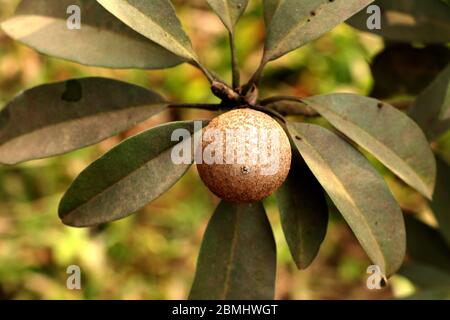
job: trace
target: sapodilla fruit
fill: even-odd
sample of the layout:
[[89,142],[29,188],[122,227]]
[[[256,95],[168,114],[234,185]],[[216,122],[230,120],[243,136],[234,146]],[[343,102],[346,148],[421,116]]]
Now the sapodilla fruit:
[[262,112],[247,108],[238,108],[215,117],[203,130],[203,136],[201,146],[203,159],[197,166],[200,177],[209,189],[216,195],[227,202],[244,203],[259,201],[268,196],[278,189],[285,180],[290,170],[291,158],[291,149],[289,139],[280,124],[268,115]]

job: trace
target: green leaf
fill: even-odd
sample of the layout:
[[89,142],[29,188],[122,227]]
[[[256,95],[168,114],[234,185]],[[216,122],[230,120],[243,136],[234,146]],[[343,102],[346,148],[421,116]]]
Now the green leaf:
[[410,118],[400,111],[389,105],[374,99],[351,94],[329,94],[331,95],[317,96],[303,100],[317,111],[335,127],[375,156],[387,167],[408,184],[429,198],[431,198],[433,193],[436,173],[436,163],[428,142],[422,131]]
[[412,117],[424,131],[430,140],[434,140],[436,139],[450,129],[450,63],[446,68],[424,91],[416,100],[409,113],[410,117]]
[[430,206],[439,225],[439,230],[442,235],[445,239],[450,248],[450,179],[450,165],[448,164],[437,155],[437,175],[436,186],[433,201],[430,202]]
[[448,6],[440,0],[377,0],[372,4],[377,5],[381,8],[381,29],[368,30],[367,21],[372,15],[367,13],[367,10],[363,10],[348,21],[349,24],[362,31],[374,33],[392,41],[401,42],[443,43],[450,42],[450,11]]
[[[185,61],[160,46],[152,42],[129,28],[108,12],[94,0],[23,0],[18,7],[15,15],[1,24],[2,29],[11,37],[37,50],[42,53],[88,65],[116,68],[139,68],[154,69],[172,67]],[[70,15],[66,13],[70,5],[77,5],[81,10],[81,30],[72,30],[67,27],[67,21]]]
[[61,201],[58,214],[64,223],[71,226],[82,227],[91,226],[123,218],[140,209],[153,200],[160,196],[176,183],[184,174],[190,166],[193,160],[187,164],[175,164],[171,157],[172,149],[175,145],[184,144],[191,145],[191,139],[180,142],[171,141],[171,136],[175,129],[185,129],[192,134],[202,128],[196,128],[193,122],[175,122],[156,127],[129,139],[114,148],[92,164],[80,174],[66,193]]
[[210,6],[216,13],[230,32],[234,32],[235,26],[240,18],[244,12],[248,4],[248,0],[206,0]]
[[233,204],[222,201],[211,218],[205,233],[198,260],[196,274],[189,298],[195,300],[268,300],[274,298],[276,267],[276,248],[273,234],[262,203],[244,204]]
[[[285,0],[279,2],[278,6],[269,1],[265,1],[266,9],[266,21],[270,20],[268,28],[263,64],[274,60],[295,49],[319,37],[333,28],[360,10],[374,0]],[[277,8],[272,16],[273,8]]]
[[178,18],[176,15],[175,10],[170,0],[96,0],[110,12],[134,30],[136,31],[170,51],[179,56],[190,61],[197,61],[197,57],[192,47],[190,40],[184,31]]
[[412,260],[434,266],[446,271],[450,270],[450,249],[442,237],[437,230],[424,223],[410,215],[405,215],[405,219],[407,239],[407,251]]
[[299,151],[313,173],[324,188],[351,228],[364,249],[373,262],[378,265],[386,276],[392,275],[399,268],[403,261],[405,249],[405,235],[404,224],[401,211],[381,176],[363,156],[349,144],[331,132],[317,125],[300,123],[288,123],[288,129]]
[[325,238],[328,221],[328,208],[323,189],[309,169],[296,149],[293,153],[291,169],[285,182],[276,193],[276,197],[280,212],[283,230],[292,256],[296,264],[299,269],[305,269],[311,264],[318,253],[321,244]]
[[450,287],[450,273],[448,273],[448,270],[442,270],[426,264],[415,262],[410,262],[403,265],[398,273],[407,278],[414,283],[415,286],[422,288],[426,288],[442,286],[446,286]]
[[9,103],[0,113],[0,162],[6,164],[14,164],[24,161],[58,155],[97,143],[145,120],[164,109],[167,104],[161,96],[144,88],[127,83],[105,78],[84,78],[44,85],[33,88],[22,93]]

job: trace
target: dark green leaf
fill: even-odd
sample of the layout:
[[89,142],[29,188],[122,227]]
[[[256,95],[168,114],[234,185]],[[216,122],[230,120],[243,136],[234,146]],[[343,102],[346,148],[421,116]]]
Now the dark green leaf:
[[426,134],[430,140],[434,140],[450,129],[450,63],[446,68],[417,99],[410,111],[409,115],[416,121]]
[[447,271],[439,269],[429,265],[415,262],[410,262],[403,265],[398,273],[407,278],[414,283],[415,286],[422,288],[426,288],[442,286],[446,286],[450,287],[450,274],[447,269]]
[[235,25],[236,25],[239,19],[244,12],[248,4],[248,0],[207,0],[208,3],[220,18],[224,24],[230,32],[234,32]]
[[263,63],[276,59],[289,52],[319,37],[347,19],[373,1],[373,0],[283,0],[277,5],[265,0],[266,10],[266,21],[270,19],[268,29]]
[[445,239],[450,248],[450,165],[443,160],[437,157],[437,175],[436,186],[433,198],[433,201],[431,201],[430,205],[436,219],[439,225],[439,230],[442,235]]
[[302,159],[297,150],[293,150],[293,158],[290,172],[285,182],[276,193],[277,202],[280,211],[283,230],[293,258],[298,268],[303,269],[307,268],[312,262],[317,255],[321,244],[326,234],[328,219],[328,208],[323,189]]
[[414,261],[431,265],[446,271],[450,270],[450,249],[438,231],[410,215],[405,215],[405,219],[407,239],[407,250],[409,255]]
[[110,12],[134,30],[136,31],[170,51],[179,56],[190,61],[197,61],[197,57],[192,47],[190,40],[184,31],[178,18],[176,15],[175,10],[170,0],[96,0]]
[[171,136],[175,129],[185,129],[192,134],[202,128],[196,128],[193,122],[174,122],[159,126],[131,138],[114,148],[92,164],[79,175],[62,199],[59,209],[59,216],[65,224],[78,227],[91,226],[122,218],[140,209],[165,192],[181,178],[190,166],[190,164],[175,164],[171,159],[172,148],[178,144],[192,144],[187,140],[181,142],[171,141]]
[[274,298],[276,268],[276,249],[272,231],[263,206],[261,202],[250,204],[234,204],[221,202],[212,217],[205,233],[197,264],[196,274],[189,298],[193,300],[231,300],[270,299]]
[[445,43],[450,41],[450,11],[448,6],[440,0],[378,0],[373,3],[381,8],[381,29],[368,30],[367,25],[367,20],[372,15],[367,13],[367,10],[363,10],[348,21],[354,27],[360,30],[377,34],[391,41],[404,42]]
[[436,78],[438,74],[444,70],[450,60],[450,48],[445,45],[434,44],[423,47],[418,47],[408,43],[396,43],[387,45],[383,51],[376,56],[371,64],[371,69],[374,80],[374,86],[370,95],[379,99],[383,99],[392,98],[401,95],[408,95],[417,96]]
[[386,276],[392,275],[402,264],[405,250],[405,235],[404,224],[400,208],[380,175],[364,157],[349,144],[331,132],[317,125],[300,123],[288,124],[289,131],[299,151],[313,173],[324,188],[351,228],[361,244],[373,262],[378,265]]
[[[88,65],[116,68],[142,68],[153,69],[171,67],[185,61],[132,30],[107,11],[94,0],[22,0],[14,16],[1,24],[2,29],[11,37],[43,53]],[[69,5],[78,5],[81,10],[81,30],[72,30],[67,28],[67,20],[69,16],[66,12]]]
[[11,101],[0,113],[0,163],[14,164],[19,162],[62,154],[80,148],[97,143],[104,139],[117,134],[163,110],[167,104],[161,96],[144,88],[115,80],[102,78],[84,78],[39,86],[24,92]]
[[318,112],[340,131],[370,152],[391,170],[407,183],[430,199],[433,193],[436,173],[436,163],[428,142],[422,131],[410,118],[400,111],[387,104],[371,98],[350,94],[332,94],[314,97],[303,100]]

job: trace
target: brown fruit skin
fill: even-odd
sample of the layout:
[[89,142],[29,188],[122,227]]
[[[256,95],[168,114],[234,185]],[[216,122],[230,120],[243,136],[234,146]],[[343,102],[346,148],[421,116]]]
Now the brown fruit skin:
[[[207,187],[217,196],[226,201],[238,203],[246,203],[259,201],[270,195],[278,189],[285,180],[289,172],[291,163],[291,147],[288,137],[279,123],[265,113],[251,109],[245,108],[232,110],[213,119],[203,130],[214,129],[219,130],[225,138],[225,130],[229,129],[234,130],[241,128],[247,129],[250,128],[274,130],[278,132],[280,143],[279,152],[279,164],[278,169],[274,175],[267,175],[261,174],[261,168],[268,165],[264,163],[254,163],[247,161],[243,164],[212,164],[200,163],[196,165],[200,176]],[[260,154],[258,148],[248,148],[246,155],[257,153]],[[202,140],[202,155],[205,148],[211,141]],[[233,146],[234,151],[237,149]],[[225,155],[225,147],[223,153]]]

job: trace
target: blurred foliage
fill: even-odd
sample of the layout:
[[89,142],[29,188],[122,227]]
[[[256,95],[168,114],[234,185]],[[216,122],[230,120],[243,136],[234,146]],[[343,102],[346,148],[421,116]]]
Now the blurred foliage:
[[[89,229],[75,229],[64,226],[57,217],[57,206],[62,194],[82,169],[125,137],[170,119],[210,118],[210,113],[202,111],[169,111],[119,136],[92,147],[56,158],[35,161],[13,167],[0,166],[0,299],[186,299],[193,277],[201,240],[206,224],[218,201],[201,183],[194,166],[174,188],[140,212],[126,219]],[[401,295],[415,290],[406,279],[395,276],[386,289],[370,291],[366,287],[366,268],[371,264],[353,235],[336,210],[331,204],[331,219],[328,232],[318,257],[307,270],[298,271],[292,260],[282,232],[274,197],[270,197],[265,201],[274,232],[278,248],[277,299],[369,299],[390,298],[394,292]],[[358,32],[343,24],[320,39],[269,65],[261,87],[262,95],[283,94],[306,96],[330,92],[352,92],[368,95],[374,86],[369,64],[384,48],[383,42],[379,37]],[[163,71],[111,70],[83,66],[40,55],[8,38],[0,30],[0,107],[22,90],[43,83],[92,75],[114,78],[149,87],[178,102],[212,102],[217,100],[210,93],[208,83],[197,69],[186,65]],[[204,1],[179,1],[174,2],[195,47],[205,64],[227,79],[231,78],[227,33],[219,20],[206,6]],[[243,77],[249,77],[259,64],[264,35],[264,26],[260,1],[252,1],[249,9],[237,28],[237,47]],[[434,224],[422,198],[377,163],[377,167],[385,176],[396,197],[404,207],[422,211],[424,218]],[[82,272],[82,290],[66,290],[66,268],[73,264],[80,265]],[[10,15],[17,1],[0,0],[0,19]],[[444,154],[450,148],[450,136],[439,142]]]
[[372,96],[380,99],[389,98],[395,95],[418,95],[435,79],[438,74],[444,70],[450,60],[450,48],[444,45],[430,45],[423,47],[415,47],[409,44],[392,43],[385,48],[380,54],[376,56],[371,66],[372,73],[375,80],[375,84],[371,93]]

